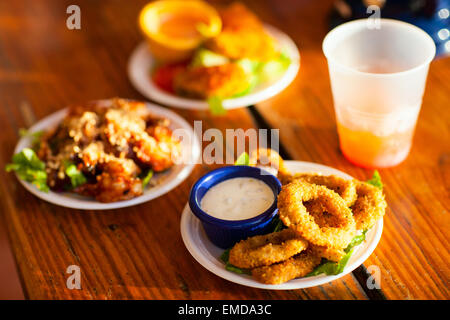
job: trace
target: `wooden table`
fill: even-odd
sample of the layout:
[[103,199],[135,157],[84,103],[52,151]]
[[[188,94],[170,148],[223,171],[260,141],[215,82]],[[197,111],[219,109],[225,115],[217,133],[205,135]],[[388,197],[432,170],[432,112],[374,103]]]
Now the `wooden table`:
[[[412,150],[407,160],[396,168],[380,170],[389,207],[384,220],[383,236],[376,250],[362,266],[341,279],[325,285],[304,290],[274,291],[249,288],[226,281],[207,271],[193,259],[184,246],[179,231],[180,217],[192,183],[211,168],[199,164],[188,179],[173,191],[153,201],[130,208],[100,212],[67,209],[47,203],[28,193],[12,175],[0,170],[0,202],[1,214],[25,297],[32,299],[377,299],[449,299],[449,222],[450,144],[449,136],[450,114],[450,58],[435,60],[431,65],[427,87]],[[137,14],[146,1],[23,1],[0,1],[0,127],[0,168],[9,161],[18,138],[18,129],[29,125],[69,104],[116,96],[144,99],[131,85],[127,78],[126,69],[129,55],[142,38],[136,24]],[[302,56],[300,73],[292,85],[277,97],[251,108],[231,111],[222,117],[213,117],[207,112],[175,111],[190,121],[203,120],[203,128],[280,128],[280,142],[284,156],[291,159],[316,162],[334,167],[360,179],[368,179],[373,172],[353,166],[344,158],[339,150],[326,61],[321,51],[321,42],[327,31],[326,16],[332,5],[332,1],[254,1],[247,3],[265,21],[285,31],[297,42]],[[69,4],[78,4],[81,9],[81,30],[68,30],[65,26]],[[81,269],[81,290],[66,289],[66,270],[69,265],[78,265]],[[367,282],[372,265],[380,269],[381,289],[368,289]]]

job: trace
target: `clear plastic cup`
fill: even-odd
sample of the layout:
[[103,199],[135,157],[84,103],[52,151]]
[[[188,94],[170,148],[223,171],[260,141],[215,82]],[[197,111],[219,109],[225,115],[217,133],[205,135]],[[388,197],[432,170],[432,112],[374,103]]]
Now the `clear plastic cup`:
[[365,18],[342,24],[328,33],[323,42],[323,52],[327,58],[341,149],[348,160],[357,165],[372,168],[392,167],[403,161],[408,155],[412,142],[415,126],[421,105],[429,66],[435,55],[435,44],[429,35],[419,28],[404,22],[388,19],[380,19],[379,29],[375,28]]

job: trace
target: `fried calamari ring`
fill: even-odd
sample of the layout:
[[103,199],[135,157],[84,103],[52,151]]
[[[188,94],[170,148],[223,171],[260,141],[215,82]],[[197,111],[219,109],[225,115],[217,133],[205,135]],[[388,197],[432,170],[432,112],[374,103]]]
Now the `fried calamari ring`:
[[268,266],[259,267],[252,270],[252,276],[259,281],[266,284],[280,284],[299,277],[302,277],[313,271],[316,266],[321,262],[321,258],[308,250],[305,251],[285,261]]
[[[280,218],[285,225],[294,230],[302,237],[314,244],[322,246],[339,247],[346,247],[350,242],[356,233],[355,224],[352,212],[347,206],[343,199],[335,192],[323,186],[309,184],[301,180],[297,180],[283,186],[278,198],[278,206]],[[338,227],[334,226],[319,226],[304,206],[304,202],[312,201],[314,200],[320,201],[328,213],[335,217]]]
[[229,262],[234,265],[240,268],[244,268],[248,269],[257,267],[270,265],[277,262],[286,260],[294,255],[299,253],[307,248],[308,244],[306,240],[299,238],[295,232],[289,229],[283,229],[285,230],[264,235],[254,236],[245,240],[243,240],[234,245],[229,254]]
[[339,227],[339,221],[336,217],[332,215],[327,212],[325,207],[321,202],[316,200],[316,201],[312,200],[314,201],[305,202],[304,205],[309,213],[314,219],[314,220],[320,227],[325,226]]
[[351,208],[356,224],[356,228],[359,230],[368,230],[375,224],[377,220],[384,216],[387,205],[382,190],[374,186],[364,182],[357,181],[356,186],[357,198],[354,204]]
[[313,253],[317,256],[321,258],[324,258],[331,261],[338,262],[346,255],[346,253],[343,248],[336,248],[324,246],[321,246],[311,245],[310,248]]
[[357,195],[355,186],[355,182],[353,180],[345,179],[335,175],[323,176],[325,175],[306,173],[299,173],[287,177],[283,179],[282,183],[285,184],[297,180],[302,180],[309,183],[324,186],[334,191],[340,195],[344,200],[348,207],[352,206],[357,199]]
[[276,150],[264,148],[259,148],[252,151],[249,157],[249,166],[255,166],[260,167],[267,170],[275,175],[287,175],[288,171],[284,164],[283,160]]

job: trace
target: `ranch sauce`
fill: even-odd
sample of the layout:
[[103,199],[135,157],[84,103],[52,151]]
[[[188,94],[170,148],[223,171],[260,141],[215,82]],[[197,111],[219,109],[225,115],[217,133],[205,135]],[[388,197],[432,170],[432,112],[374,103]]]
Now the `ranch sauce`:
[[225,180],[217,184],[208,190],[201,201],[201,207],[203,211],[216,218],[224,220],[243,220],[255,217],[268,209],[273,203],[275,198],[272,190],[267,184],[260,180],[254,178],[242,177]]

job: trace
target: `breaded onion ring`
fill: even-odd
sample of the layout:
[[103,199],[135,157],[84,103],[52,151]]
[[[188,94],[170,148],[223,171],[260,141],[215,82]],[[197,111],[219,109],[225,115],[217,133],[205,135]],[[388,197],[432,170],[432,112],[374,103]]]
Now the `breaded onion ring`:
[[259,267],[252,270],[252,276],[259,281],[266,284],[280,284],[296,278],[305,276],[313,270],[321,261],[321,257],[319,257],[308,250],[292,257],[285,261],[268,266]]
[[[338,247],[346,247],[350,242],[356,233],[355,224],[352,212],[346,205],[343,199],[335,192],[323,186],[309,184],[301,180],[297,180],[283,186],[278,198],[278,206],[280,218],[285,225],[294,230],[302,237],[314,244],[323,246]],[[305,207],[303,202],[319,200],[329,214],[335,217],[339,227],[333,226],[319,226],[314,220]]]
[[368,230],[375,224],[377,220],[384,216],[387,205],[383,194],[382,190],[374,186],[364,182],[360,182],[356,181],[356,191],[358,196],[354,204],[351,208],[356,224],[356,228],[359,230]]
[[234,245],[229,254],[229,262],[237,267],[249,269],[261,266],[266,266],[277,262],[286,260],[294,255],[299,253],[307,248],[308,244],[306,240],[299,238],[295,232],[289,229],[283,229],[285,230],[264,235],[253,236]]
[[336,192],[343,198],[345,202],[348,207],[352,206],[356,200],[357,196],[355,185],[355,183],[353,180],[345,179],[335,175],[326,176],[318,174],[303,173],[299,173],[284,178],[282,183],[286,184],[296,180],[302,180],[309,183],[324,186]]

